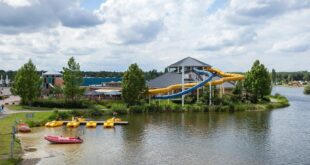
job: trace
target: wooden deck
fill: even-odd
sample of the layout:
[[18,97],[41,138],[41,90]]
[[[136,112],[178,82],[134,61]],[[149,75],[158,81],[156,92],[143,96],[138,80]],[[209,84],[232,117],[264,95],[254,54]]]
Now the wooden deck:
[[[127,125],[130,123],[127,121],[123,121],[119,122],[114,122],[114,125]],[[104,121],[94,121],[98,124],[96,125],[103,125],[104,123]],[[89,121],[84,121],[80,122],[80,125],[87,125],[85,124]],[[66,125],[68,122],[72,122],[70,121],[63,121],[64,123],[62,124]]]

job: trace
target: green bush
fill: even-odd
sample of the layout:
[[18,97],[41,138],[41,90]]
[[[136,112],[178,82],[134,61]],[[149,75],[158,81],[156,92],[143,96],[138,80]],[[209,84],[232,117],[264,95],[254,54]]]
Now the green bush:
[[161,105],[154,103],[149,104],[151,105],[146,105],[146,111],[151,113],[154,112],[162,112],[163,110],[163,105]]
[[308,85],[304,87],[304,94],[310,94],[310,85]]
[[129,112],[132,113],[144,113],[146,109],[146,105],[137,105],[129,107]]
[[117,112],[119,114],[127,114],[127,108],[125,104],[114,103],[111,105],[111,109],[113,112]]
[[37,121],[29,120],[25,122],[30,126],[28,127],[38,127],[42,126],[47,122],[49,121],[46,119],[41,121]]
[[92,117],[98,117],[103,116],[104,113],[102,113],[104,112],[98,109],[91,109],[89,112],[89,116]]
[[74,102],[62,100],[54,99],[41,99],[33,101],[32,106],[36,107],[40,107],[57,108],[79,108],[83,109],[84,108],[88,108],[90,105],[91,104],[87,101],[86,100],[82,101]]

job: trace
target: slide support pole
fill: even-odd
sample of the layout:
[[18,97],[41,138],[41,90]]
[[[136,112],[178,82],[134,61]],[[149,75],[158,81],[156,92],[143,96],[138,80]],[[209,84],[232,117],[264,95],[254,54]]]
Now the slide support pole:
[[212,88],[211,83],[209,83],[209,105],[213,104],[212,103],[211,99],[212,95],[212,90],[211,92]]
[[[182,66],[182,91],[184,91],[184,66]],[[184,107],[184,99],[185,95],[182,95],[182,107]]]

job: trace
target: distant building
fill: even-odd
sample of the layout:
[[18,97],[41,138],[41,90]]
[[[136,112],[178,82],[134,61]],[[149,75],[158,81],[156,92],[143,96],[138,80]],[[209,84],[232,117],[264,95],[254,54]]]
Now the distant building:
[[57,86],[61,86],[60,81],[62,81],[62,74],[58,72],[53,72],[49,71],[42,74],[43,81],[42,88],[43,95],[44,94],[48,95],[50,93],[51,89],[55,87],[57,83]]
[[[84,94],[87,98],[92,99],[98,100],[107,99],[119,99],[121,96],[121,84],[122,78],[118,77],[83,77],[83,81],[81,85],[81,87],[86,89],[86,91]],[[61,87],[64,85],[64,81],[61,73],[57,72],[47,72],[42,74],[43,80],[43,89],[42,91],[43,95],[48,95],[50,94],[52,89],[56,87]]]
[[0,78],[0,87],[9,87],[11,82],[9,78],[8,79],[8,75],[7,74],[5,79],[4,80],[3,75],[1,75]]
[[86,87],[90,86],[105,87],[120,87],[121,85],[122,78],[118,77],[83,77],[83,82],[81,86]]
[[82,86],[87,88],[86,92],[83,94],[88,98],[94,100],[113,99],[121,99],[121,84],[122,78],[118,77],[84,77],[83,80]]

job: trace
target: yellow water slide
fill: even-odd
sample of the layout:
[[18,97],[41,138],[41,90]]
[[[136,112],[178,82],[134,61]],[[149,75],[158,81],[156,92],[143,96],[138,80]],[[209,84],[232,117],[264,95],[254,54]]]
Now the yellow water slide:
[[[226,73],[218,69],[212,68],[206,68],[205,70],[218,75],[221,77],[220,79],[209,82],[206,83],[205,86],[209,86],[211,82],[211,85],[218,85],[222,84],[226,82],[232,81],[236,81],[243,80],[244,78],[244,76],[240,74]],[[175,84],[164,88],[152,89],[149,90],[149,95],[152,95],[165,94],[171,91],[175,90],[182,89],[182,84]],[[197,85],[199,83],[185,83],[184,86],[186,88],[190,88]]]

